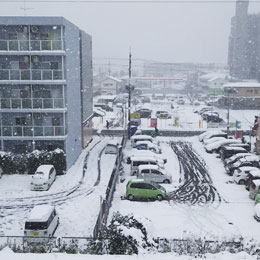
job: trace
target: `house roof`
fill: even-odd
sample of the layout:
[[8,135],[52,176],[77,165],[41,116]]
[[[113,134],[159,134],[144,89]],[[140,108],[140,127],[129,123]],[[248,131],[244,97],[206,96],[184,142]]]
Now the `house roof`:
[[107,76],[107,77],[101,80],[100,82],[102,82],[108,79],[110,79],[119,83],[120,83],[123,81],[115,77],[109,76]]

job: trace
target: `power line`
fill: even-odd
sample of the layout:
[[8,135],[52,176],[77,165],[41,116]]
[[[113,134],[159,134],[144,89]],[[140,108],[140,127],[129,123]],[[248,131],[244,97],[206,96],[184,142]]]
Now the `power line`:
[[[90,3],[111,4],[200,4],[209,3],[213,4],[217,3],[221,3],[225,4],[230,3],[236,3],[236,0],[184,0],[146,0],[148,1],[142,0],[92,0],[28,0],[25,2],[30,3]],[[7,0],[1,0],[1,2],[12,3],[21,3],[24,1],[22,0],[11,0],[13,1]],[[251,0],[250,3],[260,3],[260,0]]]

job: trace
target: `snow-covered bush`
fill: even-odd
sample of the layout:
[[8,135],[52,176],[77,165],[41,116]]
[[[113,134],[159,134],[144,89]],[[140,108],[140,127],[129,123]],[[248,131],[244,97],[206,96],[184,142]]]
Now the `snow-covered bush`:
[[0,165],[2,168],[4,174],[16,174],[14,173],[25,174],[23,173],[33,174],[36,170],[39,165],[44,164],[51,164],[55,167],[57,174],[64,174],[66,170],[66,155],[62,149],[57,149],[53,151],[40,151],[36,150],[30,153],[24,154],[16,154],[9,152],[0,152]]
[[124,216],[118,213],[113,215],[110,225],[105,228],[103,232],[101,241],[93,241],[89,246],[89,253],[100,254],[119,254],[126,255],[138,254],[138,250],[144,249],[148,250],[154,246],[154,242],[148,238],[148,235],[146,229],[142,223],[135,219],[133,215]]

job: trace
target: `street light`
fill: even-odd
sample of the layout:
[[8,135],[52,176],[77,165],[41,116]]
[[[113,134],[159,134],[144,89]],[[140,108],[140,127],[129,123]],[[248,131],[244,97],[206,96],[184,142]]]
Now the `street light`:
[[128,134],[128,138],[130,141],[131,133],[130,129],[131,125],[130,123],[131,117],[130,117],[131,115],[131,110],[130,112],[131,104],[131,93],[134,89],[134,86],[129,83],[129,85],[126,85],[126,89],[128,92],[128,132],[127,136]]

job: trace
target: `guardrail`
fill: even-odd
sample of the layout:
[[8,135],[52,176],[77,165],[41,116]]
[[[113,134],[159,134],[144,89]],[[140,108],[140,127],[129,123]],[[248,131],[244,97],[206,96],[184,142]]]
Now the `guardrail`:
[[121,162],[122,156],[122,150],[125,145],[126,139],[124,135],[121,142],[121,146],[119,149],[114,168],[113,169],[108,185],[106,192],[106,196],[104,200],[102,202],[99,214],[94,228],[93,235],[94,239],[101,237],[105,226],[106,226],[108,216],[110,207],[113,199],[113,195],[115,190],[116,183],[119,177],[119,170]]

